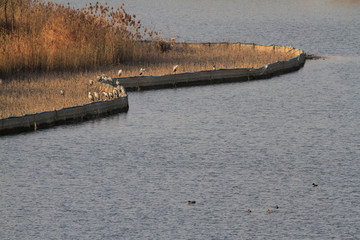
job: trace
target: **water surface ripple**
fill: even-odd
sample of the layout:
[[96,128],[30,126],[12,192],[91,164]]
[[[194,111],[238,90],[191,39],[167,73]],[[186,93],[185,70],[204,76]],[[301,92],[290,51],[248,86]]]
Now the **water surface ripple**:
[[[73,125],[59,126],[51,129],[0,138],[0,239],[356,239],[360,238],[360,144],[359,137],[360,101],[359,74],[360,62],[360,29],[359,4],[355,1],[261,1],[161,1],[161,7],[153,1],[134,0],[125,2],[125,6],[146,22],[152,22],[160,28],[187,41],[248,41],[269,44],[275,43],[296,46],[308,52],[330,56],[326,60],[308,61],[300,71],[268,80],[129,93],[129,112]],[[196,200],[196,205],[188,205],[187,200]],[[71,1],[81,6],[85,1]],[[112,6],[117,1],[107,1]],[[313,182],[319,185],[315,188],[311,186]]]

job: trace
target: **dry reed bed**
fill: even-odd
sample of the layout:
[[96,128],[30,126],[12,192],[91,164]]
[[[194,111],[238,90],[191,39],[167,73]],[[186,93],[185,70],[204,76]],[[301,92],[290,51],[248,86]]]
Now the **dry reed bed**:
[[[171,74],[174,65],[179,65],[177,72],[190,72],[208,70],[213,70],[213,65],[215,65],[216,69],[249,68],[258,68],[270,63],[278,61],[284,61],[296,57],[299,53],[297,49],[293,49],[274,46],[273,48],[265,47],[258,45],[235,43],[208,43],[204,44],[184,43],[179,43],[175,44],[171,44],[172,46],[171,50],[164,52],[158,52],[148,59],[137,64],[138,68],[142,67],[146,69],[145,75],[160,75]],[[126,72],[124,76],[133,76],[138,75],[138,69],[132,70],[135,67],[133,63]]]
[[93,69],[103,65],[137,61],[144,57],[144,52],[140,51],[141,40],[159,39],[157,33],[142,26],[141,20],[137,20],[135,14],[129,14],[125,11],[123,3],[118,9],[110,8],[107,4],[103,5],[97,3],[81,9],[74,9],[70,7],[40,0],[9,0],[0,2],[0,79],[17,73],[27,71],[40,71]]
[[[181,43],[173,45],[172,49],[166,52],[160,52],[152,59],[147,59],[137,64],[120,65],[103,71],[85,72],[80,72],[34,74],[29,77],[24,77],[20,80],[13,79],[1,85],[0,96],[0,118],[53,110],[79,105],[90,102],[87,95],[89,91],[94,92],[106,91],[103,85],[96,81],[98,75],[103,74],[108,76],[115,77],[119,69],[123,70],[122,77],[135,76],[139,74],[139,68],[146,68],[144,75],[161,75],[173,73],[172,71],[174,64],[179,65],[177,73],[184,72],[190,72],[206,70],[212,70],[214,64],[217,69],[223,68],[227,69],[234,68],[258,68],[272,62],[288,60],[298,55],[297,50],[282,51],[276,49],[272,50],[267,50],[258,46],[239,44],[224,43],[218,44],[195,44]],[[65,95],[60,95],[60,89],[64,89]],[[90,86],[89,80],[94,80],[94,85]]]
[[[119,68],[123,69],[123,77],[139,75],[139,68],[146,68],[145,75],[159,75],[170,74],[174,65],[179,65],[177,72],[189,72],[205,70],[211,70],[214,63],[217,69],[224,68],[237,68],[260,67],[268,63],[285,60],[295,56],[293,52],[271,51],[265,51],[255,46],[225,43],[221,44],[190,44],[184,43],[174,44],[174,40],[165,41],[155,32],[144,27],[134,14],[128,14],[124,9],[123,3],[117,10],[97,3],[82,9],[74,9],[70,7],[39,0],[10,0],[0,2],[0,79],[4,78],[0,84],[0,118],[46,111],[83,104],[89,102],[88,92],[103,91],[98,83],[89,87],[89,79],[96,80],[96,76],[103,73],[109,76],[115,76]],[[60,95],[60,89],[64,89],[66,94]]]

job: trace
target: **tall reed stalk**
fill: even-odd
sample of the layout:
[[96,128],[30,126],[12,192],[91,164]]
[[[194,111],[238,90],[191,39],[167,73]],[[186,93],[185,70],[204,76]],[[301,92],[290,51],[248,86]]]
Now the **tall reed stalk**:
[[[138,75],[140,67],[146,69],[144,75],[161,75],[173,73],[173,66],[178,65],[177,73],[210,70],[216,65],[216,69],[225,68],[255,68],[263,66],[268,63],[286,60],[299,54],[298,52],[279,47],[263,48],[259,46],[227,43],[201,44],[175,43],[175,40],[165,41],[155,32],[143,27],[140,20],[136,20],[136,16],[126,13],[123,3],[117,10],[97,3],[82,9],[75,9],[50,2],[45,3],[40,0],[0,0],[0,118],[53,110],[88,103],[88,92],[100,92],[105,90],[96,81],[96,76],[103,73],[116,78],[117,72],[120,68],[124,71],[122,77]],[[96,84],[90,86],[89,80],[93,80]],[[60,94],[60,90],[64,90],[65,94]]]
[[143,57],[144,53],[139,50],[142,39],[150,39],[158,35],[152,31],[148,31],[142,26],[141,21],[136,19],[136,15],[128,14],[124,9],[124,3],[117,9],[111,8],[106,4],[102,5],[97,2],[94,6],[90,3],[86,8],[77,9],[49,2],[45,3],[39,0],[0,0],[0,77],[6,77],[21,72],[34,72],[41,71],[93,69],[102,66],[137,61]]

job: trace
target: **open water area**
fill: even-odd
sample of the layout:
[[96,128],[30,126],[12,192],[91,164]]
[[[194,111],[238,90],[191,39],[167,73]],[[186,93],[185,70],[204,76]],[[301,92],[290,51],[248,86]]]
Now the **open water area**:
[[[132,0],[124,2],[127,12],[136,14],[142,22],[164,32],[165,37],[176,37],[178,41],[199,42],[239,41],[293,46],[309,53],[326,56],[326,60],[310,60],[299,71],[265,80],[237,83],[137,92],[129,92],[129,112],[86,122],[0,138],[0,239],[360,239],[360,6],[360,1],[307,0],[303,1],[262,1],[258,0],[230,1],[200,0],[196,1],[154,0]],[[70,5],[77,7],[85,6],[85,1],[71,0]],[[110,6],[119,6],[119,1],[107,1]],[[188,206],[188,200],[195,200],[196,204]]]

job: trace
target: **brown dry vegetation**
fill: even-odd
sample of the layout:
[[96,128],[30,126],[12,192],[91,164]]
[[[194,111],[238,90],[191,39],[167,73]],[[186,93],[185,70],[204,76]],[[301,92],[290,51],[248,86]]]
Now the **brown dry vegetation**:
[[[170,74],[174,65],[179,65],[177,73],[205,70],[212,70],[212,65],[216,65],[216,69],[225,68],[257,68],[271,62],[286,60],[296,56],[298,52],[274,50],[270,51],[249,45],[225,43],[219,44],[194,44],[167,42],[163,40],[153,31],[149,31],[141,25],[141,21],[135,20],[135,15],[127,14],[122,6],[115,10],[98,4],[84,9],[77,10],[52,3],[45,3],[27,0],[8,0],[7,12],[5,17],[4,10],[4,0],[0,0],[0,77],[6,78],[0,84],[0,118],[11,116],[16,116],[84,104],[90,102],[86,94],[90,91],[101,92],[105,88],[95,81],[97,76],[103,73],[108,76],[115,77],[119,68],[123,69],[122,77],[138,75],[140,67],[146,69],[145,75],[157,75]],[[95,84],[89,87],[89,79],[94,80]],[[66,94],[60,95],[60,89],[64,89]]]
[[122,5],[116,9],[111,8],[105,3],[104,7],[98,3],[82,9],[74,9],[69,6],[64,6],[50,2],[46,3],[39,0],[0,0],[0,77],[5,77],[15,73],[27,71],[39,71],[93,69],[103,65],[137,61],[145,57],[143,52],[139,51],[141,43],[139,40],[157,38],[157,34],[143,27],[140,20],[137,20],[135,15],[127,14]]

